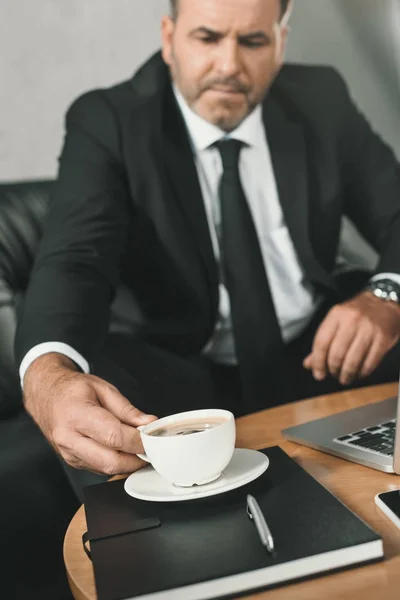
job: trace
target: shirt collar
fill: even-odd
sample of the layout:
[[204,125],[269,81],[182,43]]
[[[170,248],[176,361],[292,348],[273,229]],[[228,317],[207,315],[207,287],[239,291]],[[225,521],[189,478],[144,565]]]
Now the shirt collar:
[[[178,89],[174,85],[174,92],[188,130],[192,144],[196,153],[203,151],[227,136],[226,132],[202,118],[191,109]],[[258,147],[262,144],[263,138],[263,131],[262,108],[259,104],[248,117],[233,131],[229,134],[228,138],[238,140],[249,146]]]

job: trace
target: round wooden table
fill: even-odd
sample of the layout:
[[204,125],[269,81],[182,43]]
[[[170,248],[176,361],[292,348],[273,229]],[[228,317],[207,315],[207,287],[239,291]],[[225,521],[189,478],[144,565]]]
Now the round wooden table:
[[[258,449],[278,445],[306,470],[379,533],[383,538],[386,558],[384,562],[358,568],[283,587],[247,597],[254,599],[283,600],[368,600],[381,597],[385,600],[398,600],[400,596],[400,531],[375,507],[374,498],[376,493],[400,487],[400,478],[395,475],[382,473],[284,440],[281,435],[282,429],[317,418],[384,399],[397,393],[397,383],[384,385],[315,398],[271,409],[239,419],[237,423],[237,446]],[[93,567],[82,546],[82,535],[86,528],[84,510],[82,506],[72,520],[66,534],[64,544],[64,559],[71,590],[76,600],[95,600],[96,596]]]

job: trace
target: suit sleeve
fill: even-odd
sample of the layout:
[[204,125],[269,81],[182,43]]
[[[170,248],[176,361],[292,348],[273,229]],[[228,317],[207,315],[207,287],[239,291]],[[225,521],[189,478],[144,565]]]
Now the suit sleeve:
[[344,106],[339,149],[345,193],[345,212],[369,243],[378,251],[381,258],[375,273],[391,273],[400,274],[400,165],[393,152],[374,130],[355,105],[342,79],[341,84],[344,90]]
[[31,348],[39,344],[55,342],[69,345],[90,362],[105,341],[108,330],[110,306],[118,280],[120,259],[125,246],[129,221],[127,193],[119,152],[118,129],[114,113],[100,90],[85,95],[76,101],[67,113],[65,142],[60,159],[59,176],[51,203],[43,237],[19,319],[15,345],[15,354],[18,365]]

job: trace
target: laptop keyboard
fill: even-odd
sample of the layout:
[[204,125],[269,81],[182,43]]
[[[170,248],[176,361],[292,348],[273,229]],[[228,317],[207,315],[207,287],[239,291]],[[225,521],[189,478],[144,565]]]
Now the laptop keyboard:
[[335,442],[348,446],[361,448],[380,455],[387,456],[393,456],[394,452],[396,425],[396,419],[374,426],[368,427],[349,434],[343,435],[334,439]]

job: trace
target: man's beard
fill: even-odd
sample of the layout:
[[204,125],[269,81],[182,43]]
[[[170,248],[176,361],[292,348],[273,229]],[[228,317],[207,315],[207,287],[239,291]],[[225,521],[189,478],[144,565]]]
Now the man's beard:
[[[199,89],[192,90],[178,84],[183,81],[179,64],[176,58],[176,54],[172,50],[172,63],[170,67],[170,72],[172,80],[176,82],[181,93],[192,110],[201,117],[228,133],[237,128],[253,111],[265,98],[273,82],[268,86],[263,95],[258,99],[252,99],[250,94],[251,88],[235,77],[229,77],[225,78],[219,77],[214,77],[202,83]],[[214,87],[224,87],[238,93],[242,93],[247,100],[246,105],[247,109],[241,117],[230,115],[231,106],[228,99],[222,100],[220,106],[224,107],[225,101],[225,113],[214,119],[212,109],[208,112],[212,120],[199,112],[196,107],[202,96]],[[218,112],[218,108],[213,112]]]
[[[213,120],[213,124],[215,125],[224,131],[229,133],[236,129],[253,111],[255,107],[247,101],[246,106],[246,110],[239,116],[237,113],[233,115],[231,107],[228,100],[226,101],[221,101],[220,105],[224,109],[222,114]],[[224,103],[226,104],[226,108],[224,107]]]

